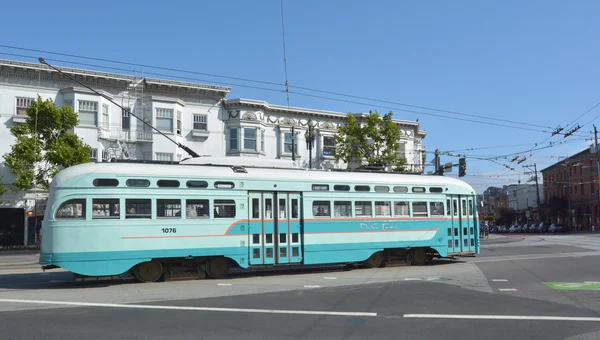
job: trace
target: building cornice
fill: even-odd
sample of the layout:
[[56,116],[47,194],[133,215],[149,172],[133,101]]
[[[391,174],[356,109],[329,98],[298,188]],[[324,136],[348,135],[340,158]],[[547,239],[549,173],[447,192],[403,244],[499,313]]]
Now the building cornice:
[[[262,109],[274,113],[279,113],[299,116],[320,118],[339,119],[345,120],[348,116],[347,113],[319,110],[278,105],[268,103],[264,101],[240,98],[230,99],[224,101],[224,108],[230,110],[247,108],[258,109]],[[419,136],[425,137],[426,132],[418,129],[419,123],[410,121],[400,120],[393,120],[393,122],[400,126],[413,128],[418,130]],[[353,113],[359,120],[368,114],[362,113]]]
[[564,159],[545,168],[540,170],[540,172],[547,172],[554,169],[559,166],[567,165],[568,164],[585,158],[586,157],[582,157],[586,154],[590,154],[591,156],[591,151],[590,147],[589,147],[585,149]]
[[170,89],[175,89],[179,90],[184,89],[191,91],[205,93],[209,93],[214,96],[219,96],[217,97],[223,98],[230,92],[231,88],[225,87],[217,86],[195,83],[183,82],[170,80],[166,80],[151,78],[145,78],[144,81],[149,90],[154,88],[159,90]]

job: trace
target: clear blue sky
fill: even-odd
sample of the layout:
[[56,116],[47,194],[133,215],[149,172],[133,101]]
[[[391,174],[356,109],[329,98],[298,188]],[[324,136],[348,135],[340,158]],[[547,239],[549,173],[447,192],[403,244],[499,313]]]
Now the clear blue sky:
[[[402,103],[550,127],[520,126],[537,130],[546,130],[567,124],[600,101],[600,54],[598,42],[600,1],[565,1],[400,1],[284,0],[285,30],[290,84]],[[147,1],[142,4],[111,0],[87,4],[77,1],[28,1],[25,9],[20,1],[3,4],[5,15],[0,23],[0,44],[38,49],[280,83],[284,83],[280,1]],[[508,170],[494,162],[474,159],[468,156],[489,157],[519,152],[528,158],[523,164],[537,163],[542,168],[587,146],[592,124],[584,125],[577,135],[566,138],[558,135],[538,146],[547,146],[549,141],[567,143],[533,153],[525,152],[549,137],[549,133],[498,126],[499,121],[485,120],[487,124],[454,120],[399,110],[404,109],[458,117],[450,114],[379,103],[355,104],[290,94],[290,105],[345,112],[364,112],[372,109],[387,112],[391,106],[397,119],[418,120],[428,133],[425,143],[427,151],[520,145],[511,147],[463,151],[468,157],[468,176],[463,178],[481,192],[487,185],[515,183],[524,169],[502,157],[497,163],[512,165],[518,172]],[[231,98],[241,97],[259,99],[278,104],[287,104],[284,92],[246,88],[232,84]],[[226,83],[269,87],[273,86],[187,74],[178,74],[209,83]],[[600,115],[600,106],[576,121],[582,125]],[[52,58],[51,55],[0,48],[0,53],[14,53]],[[30,59],[0,54],[0,58],[26,60]],[[458,160],[451,157],[443,157],[442,162]],[[76,61],[72,58],[53,56],[59,59]],[[132,66],[110,65],[133,70]],[[75,67],[103,69],[70,64]],[[146,68],[146,72],[162,72]],[[521,174],[523,183],[528,176]],[[366,101],[340,97],[345,100]],[[87,61],[99,65],[109,64]]]

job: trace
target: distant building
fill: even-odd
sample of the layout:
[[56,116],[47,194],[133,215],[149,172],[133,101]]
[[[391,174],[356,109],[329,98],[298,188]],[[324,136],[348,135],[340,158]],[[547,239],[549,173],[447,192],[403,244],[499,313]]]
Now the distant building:
[[[347,113],[274,105],[260,100],[244,99],[225,99],[231,88],[217,86],[69,68],[59,68],[64,72],[106,95],[119,104],[130,109],[133,114],[177,143],[185,145],[201,155],[262,158],[267,159],[292,159],[292,148],[295,161],[303,167],[324,168],[345,168],[347,164],[336,162],[332,154],[334,135],[338,126],[346,121]],[[25,123],[29,105],[38,95],[45,99],[50,99],[58,106],[69,105],[79,115],[80,123],[73,131],[92,147],[90,161],[104,162],[113,159],[131,159],[177,161],[190,156],[184,150],[104,98],[68,79],[46,65],[16,61],[0,60],[0,155],[8,154],[14,141],[9,129],[12,125]],[[8,192],[2,197],[3,203],[0,207],[0,231],[4,236],[0,244],[32,244],[35,239],[34,231],[42,218],[47,191]],[[398,153],[407,159],[407,171],[415,173],[423,173],[425,154],[423,139],[427,136],[418,122],[395,120],[402,132]],[[309,151],[304,136],[310,122],[314,124],[314,147]],[[15,177],[0,161],[0,176],[3,176],[5,185],[12,183]]]
[[596,154],[591,147],[566,158],[540,171],[543,173],[543,183],[546,201],[549,202],[554,199],[561,198],[566,199],[568,205],[565,213],[554,218],[554,222],[563,224],[575,228],[579,226],[587,230],[592,224],[599,225],[598,204],[600,198],[598,192],[599,188],[596,164]]

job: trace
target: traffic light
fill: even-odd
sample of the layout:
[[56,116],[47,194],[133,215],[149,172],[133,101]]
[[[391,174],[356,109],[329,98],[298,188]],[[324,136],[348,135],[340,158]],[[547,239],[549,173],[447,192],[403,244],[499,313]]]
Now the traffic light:
[[459,158],[459,177],[462,177],[466,175],[466,159],[464,158]]

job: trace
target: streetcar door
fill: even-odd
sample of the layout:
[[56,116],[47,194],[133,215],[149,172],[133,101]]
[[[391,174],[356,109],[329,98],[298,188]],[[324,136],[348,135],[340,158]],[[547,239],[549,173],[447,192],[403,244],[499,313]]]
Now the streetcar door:
[[452,219],[452,225],[448,232],[448,253],[455,253],[460,252],[460,215],[459,198],[456,196],[451,196],[451,203],[449,208]]
[[275,264],[275,245],[274,241],[275,227],[275,221],[273,213],[275,206],[275,198],[273,193],[249,193],[250,206],[249,213],[250,214],[249,231],[250,265]]
[[276,263],[281,264],[298,263],[302,261],[301,232],[299,215],[300,211],[299,203],[300,201],[300,195],[296,193],[289,193],[281,192],[277,194],[277,208],[278,214],[276,220],[276,235],[277,233],[276,246],[277,251]]
[[473,197],[466,197],[467,208],[467,212],[465,220],[466,223],[463,226],[463,251],[472,252],[475,250],[475,237],[479,231],[475,223],[476,219],[474,217],[474,202]]

